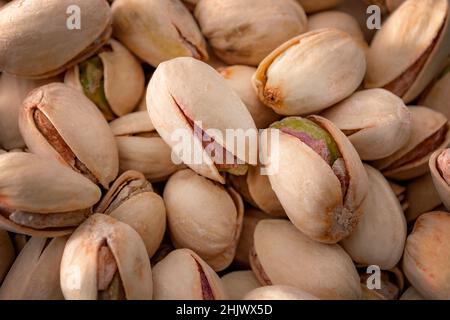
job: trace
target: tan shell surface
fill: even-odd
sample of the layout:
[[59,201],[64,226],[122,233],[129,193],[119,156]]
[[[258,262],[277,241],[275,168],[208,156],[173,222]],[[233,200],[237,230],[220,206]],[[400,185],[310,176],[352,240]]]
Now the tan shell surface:
[[429,91],[425,93],[423,97],[419,100],[419,104],[428,107],[445,115],[449,120],[450,118],[450,69],[440,78],[435,82]]
[[443,150],[438,150],[432,154],[429,160],[429,166],[432,179],[435,188],[440,198],[447,209],[450,210],[450,187],[444,179],[441,174],[437,165],[437,159]]
[[439,206],[442,202],[442,201],[433,183],[433,179],[431,175],[431,167],[430,172],[426,173],[426,174],[412,180],[408,181],[406,188],[406,200],[409,204],[408,208],[405,212],[406,220],[407,218],[408,223],[412,222],[423,213],[429,212],[433,210]]
[[294,287],[285,285],[275,285],[273,286],[266,286],[254,289],[246,295],[243,299],[246,300],[319,300],[318,298],[304,291]]
[[147,110],[135,112],[125,115],[110,122],[109,124],[112,131],[115,136],[121,136],[132,135],[142,133],[146,133],[151,132],[156,130],[150,120]]
[[15,259],[15,251],[9,235],[6,231],[2,230],[0,230],[0,283],[1,283],[8,272]]
[[228,273],[221,278],[224,288],[227,293],[228,298],[231,300],[239,300],[243,299],[246,294],[255,289],[261,286],[259,282],[251,270],[244,270],[242,271],[235,271]]
[[323,10],[329,9],[334,7],[338,5],[344,1],[342,0],[297,0],[308,14]]

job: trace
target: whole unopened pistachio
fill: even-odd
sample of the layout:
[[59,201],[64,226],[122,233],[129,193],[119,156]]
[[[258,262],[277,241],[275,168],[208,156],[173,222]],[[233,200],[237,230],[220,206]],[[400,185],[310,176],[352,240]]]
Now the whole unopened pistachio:
[[78,225],[90,215],[92,206],[100,200],[101,193],[99,188],[86,178],[70,169],[55,162],[44,159],[29,153],[20,152],[0,155],[0,227],[9,231],[37,236],[52,237],[71,233],[73,228]]
[[403,269],[406,276],[409,281],[419,293],[428,299],[441,299],[446,300],[450,299],[450,215],[446,212],[431,212],[422,215],[417,219],[412,232],[407,239],[403,260]]
[[297,0],[308,14],[323,10],[329,9],[333,8],[337,6],[344,1],[342,0]]
[[445,0],[409,0],[397,9],[392,14],[376,34],[369,49],[367,60],[367,74],[365,84],[366,88],[384,88],[396,94],[408,103],[414,100],[442,69],[450,52],[449,2]]
[[426,106],[444,114],[449,120],[450,118],[450,66],[446,68],[446,69],[437,80],[433,83],[429,89],[424,92],[419,101],[420,105]]
[[67,237],[61,237],[52,239],[36,237],[32,237],[27,243],[18,256],[5,279],[0,289],[0,300],[63,300],[64,298],[61,291],[59,273],[60,265]]
[[216,271],[221,271],[230,265],[234,257],[237,244],[241,232],[244,209],[241,197],[231,188],[226,188],[216,182],[209,180],[189,169],[178,172],[171,176],[164,189],[164,201],[166,205],[169,231],[175,247],[192,249]]
[[409,287],[402,295],[399,300],[427,300],[413,287]]
[[116,178],[118,171],[118,152],[114,137],[107,123],[101,113],[91,101],[80,92],[66,85],[58,83],[54,83],[34,89],[24,101],[19,117],[19,126],[23,137],[30,151],[48,158],[57,160],[87,177],[94,182],[108,189],[110,182]]
[[192,15],[180,0],[116,0],[112,5],[114,36],[140,58],[155,67],[162,62],[178,57],[185,56],[192,57],[203,60],[208,60],[208,56],[205,41]]
[[243,297],[244,300],[319,300],[318,298],[306,292],[295,287],[290,286],[286,285],[270,285],[268,286],[261,287],[253,290]]
[[[410,223],[416,220],[418,216],[424,213],[432,211],[438,207],[442,202],[436,187],[434,186],[431,171],[434,170],[430,168],[430,172],[425,174],[420,177],[408,181],[406,185],[406,200],[409,204],[408,208],[405,212],[406,220]],[[430,161],[434,157],[430,157]]]
[[429,172],[428,162],[431,155],[435,150],[442,149],[448,146],[450,142],[450,133],[448,129],[448,120],[444,115],[429,108],[417,106],[413,106],[409,108],[411,116],[411,133],[408,142],[391,156],[372,162],[373,166],[382,171],[385,176],[397,180],[405,180],[418,177]]
[[256,68],[240,65],[236,65],[234,66],[220,68],[219,71],[227,81],[227,82],[238,95],[247,107],[254,121],[257,128],[260,129],[267,128],[272,123],[276,121],[280,118],[272,109],[268,108],[260,101],[253,88],[252,83],[252,75],[256,72]]
[[[200,0],[195,9],[195,16],[203,33],[216,54],[223,60],[229,64],[240,64],[256,66],[273,50],[289,39],[306,31],[307,27],[307,17],[302,7],[294,1],[286,0]],[[249,20],[248,12],[252,12]]]
[[372,160],[381,159],[389,156],[403,147],[407,143],[411,133],[411,116],[409,110],[404,104],[402,100],[387,90],[381,89],[370,89],[356,92],[350,97],[322,113],[321,115],[331,121],[341,130],[347,135],[350,141],[358,152],[362,160]]
[[[96,52],[109,38],[111,34],[111,12],[108,3],[103,0],[37,0],[35,1],[13,1],[0,10],[0,36],[2,40],[0,44],[0,70],[22,77],[35,78],[47,78],[60,73]],[[73,14],[74,5],[78,8],[78,16]]]
[[[164,141],[171,147],[174,154],[193,170],[206,177],[224,184],[225,180],[220,172],[242,175],[247,171],[247,163],[255,165],[257,158],[255,145],[257,137],[257,131],[253,120],[248,110],[237,94],[229,87],[225,79],[207,64],[192,58],[183,57],[171,60],[160,64],[150,81],[147,91],[147,103],[149,115],[154,126]],[[245,141],[236,146],[235,139],[237,134],[245,135]]]
[[187,249],[177,249],[170,253],[153,268],[154,300],[222,300],[227,298],[225,290],[220,279],[214,271],[195,253],[191,250]]
[[141,237],[146,247],[149,257],[152,257],[160,245],[163,238],[166,227],[166,212],[163,200],[160,196],[153,192],[152,186],[145,178],[142,173],[135,171],[127,171],[118,177],[102,200],[96,208],[96,212],[106,214],[133,227]]
[[254,236],[254,249],[251,253],[251,265],[254,273],[262,285],[289,285],[305,291],[321,299],[359,299],[361,295],[361,290],[357,271],[351,259],[343,249],[338,244],[323,244],[310,239],[294,227],[289,221],[279,219],[277,220],[263,220],[258,223]]
[[15,253],[14,248],[9,235],[7,231],[0,230],[0,285],[15,259]]
[[60,275],[61,286],[65,299],[70,300],[151,300],[153,289],[150,261],[144,244],[138,233],[131,227],[124,223],[104,214],[94,214],[74,231],[68,240],[62,257]]
[[367,272],[367,268],[362,268],[360,275],[361,285],[362,290],[363,294],[363,300],[398,300],[400,294],[403,290],[404,286],[404,276],[400,269],[396,267],[390,270],[381,270],[379,281],[379,285],[378,289],[375,285],[375,288],[369,287],[369,284],[373,285],[372,272]]
[[259,97],[263,103],[270,107],[277,113],[284,115],[303,115],[317,112],[327,108],[349,96],[357,89],[363,79],[366,69],[365,54],[363,49],[351,35],[336,29],[321,29],[309,32],[291,39],[276,49],[261,62],[253,78],[253,83]]
[[81,91],[100,109],[107,120],[111,120],[117,117],[129,113],[135,108],[143,94],[144,90],[144,73],[138,60],[122,45],[118,41],[111,39],[104,45],[96,55],[90,57],[67,71],[65,75],[65,83]]
[[255,289],[260,287],[261,285],[251,270],[245,270],[243,271],[237,271],[231,272],[225,275],[221,278],[222,282],[229,300],[241,300],[246,294]]
[[447,209],[450,208],[450,149],[443,150],[437,150],[430,158],[429,163],[430,171],[434,186],[440,198]]
[[[358,154],[346,136],[329,121],[319,116],[312,116],[307,118],[295,117],[289,117],[275,123],[262,134],[262,152],[271,185],[292,223],[307,236],[317,241],[328,243],[335,243],[351,234],[358,222],[361,214],[361,205],[367,193],[368,187],[368,179]],[[274,144],[270,138],[266,143],[265,138],[276,134],[280,135]]]

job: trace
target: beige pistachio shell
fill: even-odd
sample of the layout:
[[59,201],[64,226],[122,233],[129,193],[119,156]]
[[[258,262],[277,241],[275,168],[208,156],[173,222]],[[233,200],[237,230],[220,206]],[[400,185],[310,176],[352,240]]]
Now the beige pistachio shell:
[[408,208],[405,212],[406,220],[407,218],[408,223],[412,222],[418,218],[421,214],[432,211],[440,205],[442,201],[433,183],[433,179],[430,172],[422,176],[409,181],[406,186],[406,200],[409,204]]
[[[99,49],[108,39],[111,33],[111,15],[110,8],[107,2],[103,0],[39,0],[35,1],[13,1],[0,12],[0,36],[2,40],[0,47],[0,69],[7,72],[21,77],[38,78],[47,78],[57,74],[74,65]],[[78,6],[79,10],[78,14],[71,11],[68,15],[68,8],[74,5]],[[75,30],[72,26],[75,21],[75,28],[78,16],[81,28]]]
[[240,65],[236,65],[218,69],[219,71],[227,81],[227,82],[238,95],[247,107],[254,121],[257,128],[260,129],[266,128],[271,124],[281,118],[273,110],[265,106],[259,99],[252,86],[252,75],[256,72],[256,68]]
[[448,69],[431,87],[428,92],[427,90],[419,100],[419,104],[428,107],[445,115],[449,120],[450,118],[450,69]]
[[125,136],[132,135],[145,134],[156,131],[149,117],[147,110],[135,112],[125,115],[110,122],[109,124],[112,131],[115,136]]
[[341,130],[347,135],[350,141],[358,152],[362,160],[373,160],[385,158],[402,148],[407,143],[411,133],[411,116],[409,110],[404,104],[402,100],[387,90],[381,89],[371,89],[356,92],[348,98],[322,113],[321,115],[331,121]]
[[15,259],[15,253],[14,248],[9,235],[6,231],[0,230],[0,283],[1,283],[8,272]]
[[192,15],[180,0],[115,0],[112,6],[114,36],[137,56],[156,68],[160,63],[174,58],[183,56],[192,57],[203,60],[208,60],[205,41]]
[[[289,285],[305,291],[321,299],[360,299],[361,291],[358,274],[352,260],[338,244],[323,244],[310,239],[295,228],[288,220],[263,220],[258,223],[254,236],[254,254],[251,261],[253,271],[263,285]],[[266,276],[262,276],[262,269]]]
[[147,111],[146,99],[146,95],[144,94],[141,98],[141,99],[138,105],[135,110],[136,112],[141,111]]
[[[428,162],[431,155],[435,150],[444,148],[450,144],[450,132],[448,129],[448,120],[444,115],[429,108],[418,106],[411,106],[409,109],[411,116],[411,133],[408,142],[401,148],[389,157],[372,162],[373,166],[382,171],[385,176],[397,180],[406,180],[421,176],[429,171]],[[412,158],[412,152],[417,153],[424,148],[431,149],[432,143],[430,147],[429,139],[440,132],[445,136],[442,142],[430,150],[426,155],[419,158],[414,157],[408,163],[398,165],[398,161],[403,159],[407,156]]]
[[98,296],[98,284],[97,273],[99,248],[106,243],[114,257],[123,286],[127,300],[151,300],[153,291],[152,274],[149,258],[144,244],[138,233],[131,227],[126,224],[104,214],[95,214],[78,227],[67,242],[61,262],[60,278],[62,291],[66,300],[96,300]]
[[[429,162],[430,171],[433,183],[436,190],[445,207],[449,210],[450,206],[450,186],[443,177],[441,169],[438,164],[438,157],[442,154],[443,150],[438,150],[431,155]],[[449,170],[446,167],[445,170]]]
[[[164,141],[172,148],[172,152],[193,170],[210,179],[223,183],[225,182],[209,154],[202,146],[187,118],[195,122],[204,131],[218,144],[243,162],[256,164],[256,148],[251,148],[250,143],[236,150],[234,139],[227,139],[226,130],[243,130],[252,134],[256,134],[256,128],[253,120],[248,110],[237,94],[231,89],[221,75],[206,64],[192,58],[176,58],[160,64],[150,81],[147,91],[147,104],[150,117],[153,124]],[[183,152],[185,148],[189,152]]]
[[246,295],[244,296],[243,300],[319,300],[318,298],[304,291],[294,287],[285,285],[274,285],[272,286],[266,286],[254,289]]
[[441,299],[446,300],[450,299],[450,247],[450,215],[446,212],[432,212],[421,215],[417,220],[412,232],[408,237],[403,258],[403,270],[410,283],[414,286],[421,295],[428,299]]
[[246,270],[242,271],[236,271],[228,273],[221,278],[223,285],[229,300],[241,300],[246,294],[255,289],[260,287],[261,285],[251,270]]
[[329,107],[349,96],[358,88],[364,76],[366,68],[365,55],[363,48],[348,33],[335,29],[322,29],[309,32],[291,39],[276,49],[262,61],[253,77],[253,84],[261,101],[278,113],[284,115],[304,115],[317,112]]
[[406,2],[392,14],[375,36],[368,53],[368,65],[365,86],[369,88],[384,87],[400,96],[407,104],[415,99],[440,71],[445,64],[447,57],[450,52],[449,4],[447,0],[411,0]]
[[164,200],[167,210],[168,227],[175,247],[192,249],[216,271],[221,271],[230,265],[235,255],[236,246],[241,232],[244,209],[242,199],[233,189],[224,187],[216,182],[211,181],[199,175],[190,169],[186,169],[178,172],[171,176],[164,189]]
[[67,239],[67,237],[61,237],[52,239],[32,237],[27,243],[16,259],[0,289],[0,300],[64,300],[61,290],[59,278],[59,272],[61,260]]
[[[327,131],[335,141],[342,155],[349,180],[348,189],[345,195],[342,194],[341,183],[329,164],[315,151],[299,139],[291,135],[279,131],[279,138],[276,144],[270,145],[263,140],[261,150],[267,164],[268,175],[272,188],[293,224],[307,236],[317,241],[328,243],[335,243],[351,234],[358,223],[361,213],[360,207],[367,193],[368,187],[368,179],[359,156],[347,137],[328,120],[318,116],[312,116],[308,118]],[[273,134],[274,128],[263,132],[263,139],[266,133]]]
[[[307,27],[307,18],[303,8],[294,1],[286,0],[200,0],[195,9],[195,16],[203,33],[216,54],[228,64],[241,64],[255,66],[259,64],[270,52],[289,39],[306,31]],[[249,20],[248,12],[252,12]]]
[[323,10],[329,9],[333,8],[337,6],[344,1],[342,0],[297,0],[308,14]]
[[365,169],[369,179],[369,188],[368,193],[362,205],[363,214],[357,226],[350,236],[342,240],[341,244],[354,261],[360,264],[367,265],[377,265],[382,269],[390,269],[396,266],[402,256],[406,238],[407,227],[403,211],[399,202],[396,196],[390,187],[388,182],[379,171],[365,164]]
[[153,270],[154,296],[154,300],[223,300],[227,298],[225,290],[220,279],[214,271],[195,253],[188,249],[177,249],[168,254],[164,259],[157,263]]
[[[110,182],[116,178],[118,171],[118,152],[114,137],[104,117],[91,101],[80,92],[64,84],[54,83],[36,89],[30,93],[23,103],[23,107],[19,117],[19,126],[23,137],[30,151],[37,154],[56,160],[73,168],[76,164],[76,158],[80,161],[98,183],[107,189]],[[63,154],[57,151],[41,131],[35,119],[35,113],[38,110],[45,116],[60,136],[65,144],[57,147],[64,149]]]
[[413,287],[409,287],[402,295],[400,298],[400,300],[427,300]]

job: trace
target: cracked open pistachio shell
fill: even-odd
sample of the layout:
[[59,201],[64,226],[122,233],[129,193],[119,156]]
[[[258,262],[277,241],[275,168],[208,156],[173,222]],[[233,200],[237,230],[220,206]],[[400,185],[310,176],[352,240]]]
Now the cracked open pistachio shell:
[[291,39],[276,49],[262,61],[253,77],[253,84],[261,101],[279,114],[286,115],[304,115],[314,113],[325,109],[350,96],[359,86],[363,79],[366,69],[365,53],[362,46],[350,35],[340,30],[328,29],[314,30]]
[[445,115],[449,120],[450,118],[450,65],[437,80],[433,83],[429,89],[424,92],[419,101],[420,105],[426,106]]
[[161,244],[166,228],[166,212],[164,203],[162,198],[154,192],[151,185],[145,178],[142,173],[135,171],[127,171],[117,178],[107,193],[96,208],[96,212],[106,214],[133,227],[141,237],[146,247],[149,257],[152,257]]
[[[230,65],[237,64],[256,66],[273,50],[289,39],[302,33],[307,30],[307,17],[302,7],[294,1],[286,0],[200,0],[195,9],[195,16],[203,33],[214,51],[220,58]],[[251,19],[248,18],[251,11]]]
[[[47,78],[60,73],[91,55],[101,47],[109,38],[111,34],[111,12],[108,3],[103,0],[38,0],[34,1],[12,1],[0,11],[0,36],[2,40],[0,44],[0,70],[22,77],[33,78]],[[67,9],[75,7],[79,7],[78,16]]]
[[243,300],[319,300],[318,298],[304,291],[294,287],[286,285],[271,285],[262,287],[253,290],[244,296]]
[[0,286],[5,276],[8,272],[15,259],[15,251],[9,235],[7,231],[0,230]]
[[272,123],[279,120],[280,116],[276,114],[273,110],[265,106],[259,99],[252,86],[252,75],[256,72],[256,68],[240,65],[235,65],[217,69],[227,81],[227,82],[238,95],[247,107],[258,129],[263,129],[268,127]]
[[413,101],[427,86],[445,65],[447,57],[450,52],[449,0],[409,0],[397,9],[392,14],[376,34],[371,44],[367,58],[367,72],[365,84],[365,88],[384,88],[394,93],[400,97],[407,103]]
[[118,152],[114,137],[106,121],[101,113],[91,101],[80,92],[66,85],[58,83],[54,83],[34,89],[24,101],[19,117],[19,127],[23,137],[30,151],[50,159],[54,159],[87,177],[92,181],[108,189],[110,182],[116,178],[118,171]]
[[415,288],[411,286],[403,293],[399,300],[426,300]]
[[9,231],[43,237],[54,237],[71,233],[74,227],[78,225],[90,215],[92,206],[100,200],[101,193],[99,188],[86,178],[64,166],[29,153],[20,152],[0,155],[0,227]]
[[261,285],[251,270],[246,270],[242,271],[236,271],[228,273],[221,278],[224,287],[229,300],[241,300],[246,294],[255,289],[261,287]]
[[167,210],[168,227],[173,244],[178,248],[188,248],[194,251],[216,271],[221,271],[230,265],[234,257],[242,226],[244,207],[241,197],[231,188],[226,188],[218,183],[199,175],[190,169],[186,169],[176,173],[169,178],[164,190],[164,200]]
[[428,299],[439,299],[446,300],[450,299],[450,215],[446,212],[431,212],[422,215],[417,219],[412,232],[407,239],[403,260],[403,269],[406,276],[409,281],[419,293]]
[[205,41],[193,17],[189,11],[180,0],[115,0],[112,6],[114,36],[129,49],[139,57],[151,65],[157,67],[162,62],[178,57],[184,56],[193,57],[202,60],[208,60],[208,56]]
[[440,197],[433,183],[433,179],[430,171],[429,172],[417,178],[408,181],[406,185],[406,200],[409,206],[405,211],[405,215],[408,223],[412,222],[417,219],[417,217],[424,213],[432,211],[438,207],[442,202]]
[[187,249],[177,249],[168,254],[164,259],[157,263],[153,270],[154,296],[154,300],[223,300],[227,298],[225,290],[221,281],[217,274],[195,253],[191,250]]
[[357,226],[350,236],[341,241],[341,245],[356,263],[364,265],[377,265],[382,269],[390,269],[396,266],[402,256],[406,239],[407,228],[406,221],[402,208],[396,196],[390,187],[388,182],[379,171],[365,164],[365,169],[369,179],[369,189],[367,195],[362,204],[361,208],[363,214]]
[[262,133],[261,149],[271,185],[292,223],[307,236],[317,241],[328,243],[335,243],[351,234],[360,219],[362,202],[366,196],[368,188],[368,178],[358,154],[346,136],[328,120],[319,116],[311,116],[307,118],[295,117],[289,117],[275,123],[268,129]]
[[411,133],[411,116],[409,111],[402,100],[387,90],[381,89],[371,89],[356,92],[353,95],[329,109],[325,110],[321,115],[334,123],[348,138],[358,152],[362,160],[374,160],[386,158],[403,147],[407,143]]
[[[225,180],[219,171],[233,173],[241,175],[246,173],[247,163],[256,165],[257,149],[251,142],[256,142],[257,131],[253,120],[248,110],[237,94],[231,89],[221,75],[208,65],[192,58],[183,57],[171,60],[160,64],[150,81],[147,92],[147,103],[149,115],[154,126],[164,141],[171,147],[174,154],[193,170],[206,177],[224,184]],[[243,132],[246,136],[245,142],[238,148],[235,143],[235,136]],[[230,131],[233,137],[230,139]]]
[[110,39],[100,50],[97,54],[81,62],[66,72],[64,82],[68,85],[73,87],[84,93],[90,100],[96,104],[107,120],[111,120],[117,117],[130,113],[137,105],[144,92],[145,79],[143,70],[138,60],[122,45],[116,40]]
[[435,150],[446,148],[450,143],[450,134],[448,126],[448,120],[444,115],[429,108],[417,106],[411,106],[409,109],[411,116],[411,133],[407,143],[392,155],[380,160],[373,161],[371,165],[378,169],[387,177],[396,180],[406,180],[418,177],[429,172],[428,162],[431,155]]
[[323,244],[310,239],[298,230],[289,221],[278,219],[280,220],[263,220],[258,223],[254,236],[254,248],[251,253],[251,268],[262,285],[289,285],[305,291],[321,299],[360,299],[361,293],[360,280],[356,269],[351,259],[343,249],[337,244]]
[[296,0],[297,2],[301,4],[301,5],[308,14],[324,10],[333,8],[337,6],[344,1],[342,0]]
[[[362,300],[398,300],[399,297],[404,288],[405,279],[403,274],[399,268],[395,266],[395,268],[388,270],[379,270],[380,273],[378,274],[376,280],[373,276],[373,271],[369,271],[365,268],[362,269],[360,275],[361,286],[363,295]],[[379,287],[378,289],[376,281],[379,281]]]
[[18,256],[5,279],[0,289],[0,300],[63,300],[64,298],[61,291],[59,274],[60,264],[67,238],[68,237],[48,238],[32,237],[27,243]]
[[124,172],[128,170],[135,170],[143,173],[146,178],[152,182],[156,182],[164,180],[178,170],[184,168],[184,165],[180,165],[172,161],[172,156],[171,149],[159,136],[151,122],[147,111],[134,112],[116,119],[110,123],[111,130],[115,136],[119,154],[119,171]]
[[439,150],[433,153],[429,161],[429,165],[432,178],[434,186],[440,198],[447,209],[450,210],[450,149],[446,149],[444,150]]
[[72,300],[151,300],[153,291],[152,274],[149,258],[144,244],[138,233],[129,225],[104,214],[94,214],[75,230],[67,242],[61,262],[60,276],[61,286],[65,299]]

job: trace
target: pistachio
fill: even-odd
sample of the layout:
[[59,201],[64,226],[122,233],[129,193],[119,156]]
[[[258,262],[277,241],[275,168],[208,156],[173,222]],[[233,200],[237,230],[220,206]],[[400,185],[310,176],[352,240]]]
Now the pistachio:
[[27,243],[18,256],[5,279],[0,291],[0,300],[63,300],[59,279],[59,272],[61,260],[67,239],[67,237],[62,237],[51,239],[46,238],[32,237]]
[[226,294],[220,279],[214,271],[195,253],[188,249],[177,249],[170,253],[153,268],[154,296],[154,300],[221,300],[226,299]]
[[171,242],[170,243],[170,239],[164,239],[163,242],[155,253],[151,258],[151,263],[152,267],[162,260],[171,252],[175,250],[175,249]]
[[284,115],[304,115],[317,112],[329,107],[351,95],[358,87],[363,79],[366,69],[365,54],[363,49],[354,38],[342,31],[335,29],[321,29],[309,32],[291,39],[276,49],[261,62],[253,78],[253,84],[261,101],[278,113]]
[[[409,204],[409,208],[405,211],[405,215],[408,223],[414,222],[420,215],[424,213],[429,212],[437,208],[442,202],[436,189],[433,184],[433,179],[430,172],[422,176],[414,179],[407,182],[406,187],[406,200]],[[432,158],[430,156],[430,161]]]
[[342,0],[297,0],[308,14],[323,10],[330,9],[337,6],[344,1]]
[[55,159],[87,177],[92,181],[108,189],[110,182],[116,178],[118,171],[118,156],[117,147],[112,133],[105,119],[92,102],[80,92],[64,84],[54,83],[37,88],[32,91],[25,100],[19,118],[19,126],[23,137],[30,151],[50,159]]
[[391,181],[388,181],[390,186],[392,190],[396,196],[402,207],[403,211],[405,211],[409,208],[410,204],[406,196],[406,187],[403,186],[398,184]]
[[430,157],[429,164],[431,175],[435,189],[446,208],[450,208],[450,149],[446,149],[444,150],[438,150]]
[[245,296],[243,300],[318,300],[318,298],[304,291],[294,287],[285,285],[274,285],[270,286],[266,286],[254,289]]
[[124,47],[118,42],[111,39],[101,48],[98,54],[80,63],[67,71],[65,75],[65,83],[81,91],[100,109],[107,120],[111,120],[117,117],[129,113],[135,108],[144,92],[144,73],[137,59]]
[[409,287],[402,295],[400,298],[400,300],[427,300],[413,287]]
[[9,235],[6,231],[0,230],[0,284],[1,284],[4,278],[14,261],[15,257],[15,253],[14,248]]
[[[272,125],[267,131],[263,132],[262,153],[267,165],[268,175],[272,187],[292,223],[307,236],[318,241],[328,243],[335,243],[351,234],[358,222],[361,214],[361,205],[367,193],[368,187],[368,178],[358,155],[348,139],[330,121],[318,116],[312,116],[307,119],[298,117],[289,117]],[[265,141],[265,137],[274,134],[273,130],[277,130],[279,135],[278,144],[270,144]]]
[[419,293],[428,299],[439,299],[448,300],[450,297],[450,251],[449,247],[450,239],[450,235],[448,231],[450,227],[450,215],[446,212],[431,212],[422,215],[417,219],[412,232],[407,239],[403,260],[403,269],[406,276],[409,281]]
[[68,240],[64,251],[61,263],[61,288],[66,300],[115,300],[119,299],[138,300],[152,300],[152,274],[149,260],[145,246],[137,232],[131,227],[126,224],[104,214],[94,214],[79,227],[75,231]]
[[254,249],[251,255],[251,268],[262,285],[289,285],[305,291],[321,299],[359,299],[361,295],[358,273],[351,259],[338,244],[323,244],[310,239],[300,232],[289,221],[281,220],[264,220],[259,222],[256,228],[254,236]]
[[411,0],[406,2],[396,10],[392,14],[376,34],[371,44],[367,59],[367,72],[365,84],[365,88],[384,88],[399,96],[407,103],[413,101],[442,69],[450,52],[450,32],[448,15],[449,11],[449,4],[447,0]]
[[428,107],[445,115],[450,120],[450,92],[448,89],[450,86],[450,66],[448,66],[436,81],[432,83],[428,90],[425,90],[419,101],[419,104]]
[[237,244],[241,230],[244,211],[242,199],[232,188],[226,188],[197,174],[189,168],[173,174],[168,181],[164,190],[164,200],[167,210],[168,225],[173,244],[178,248],[188,248],[194,251],[216,271],[221,271],[230,265],[234,257]]
[[369,289],[368,284],[371,274],[366,272],[365,273],[366,269],[364,267],[360,275],[361,284],[363,295],[363,300],[398,300],[400,294],[403,290],[404,284],[404,278],[403,274],[398,267],[388,270],[382,270],[380,277],[380,288]]
[[[195,16],[203,33],[216,54],[228,64],[241,64],[255,66],[259,64],[270,52],[289,39],[306,31],[307,27],[307,18],[303,8],[294,1],[286,0],[200,0],[195,9]],[[252,12],[252,19],[248,18],[248,12]]]
[[[22,77],[33,78],[47,78],[60,73],[95,53],[109,38],[111,34],[111,15],[110,8],[107,2],[103,0],[39,0],[35,1],[13,1],[0,10],[0,37],[2,41],[0,47],[0,70]],[[67,8],[74,4],[79,7],[80,19],[83,24],[81,28],[75,32],[68,25]]]
[[194,19],[188,10],[180,0],[115,0],[112,6],[114,32],[114,36],[136,55],[151,65],[157,67],[160,63],[174,58],[183,56],[192,57],[203,60],[208,60],[205,41]]
[[251,270],[247,270],[243,271],[237,271],[231,272],[225,275],[221,278],[222,282],[228,297],[231,300],[239,300],[243,299],[246,294],[255,289],[261,286],[259,282],[256,278]]
[[9,231],[43,237],[61,236],[69,233],[90,214],[92,206],[99,201],[101,194],[100,189],[86,178],[64,166],[52,161],[48,161],[32,154],[21,152],[4,154],[0,156],[0,227]]

